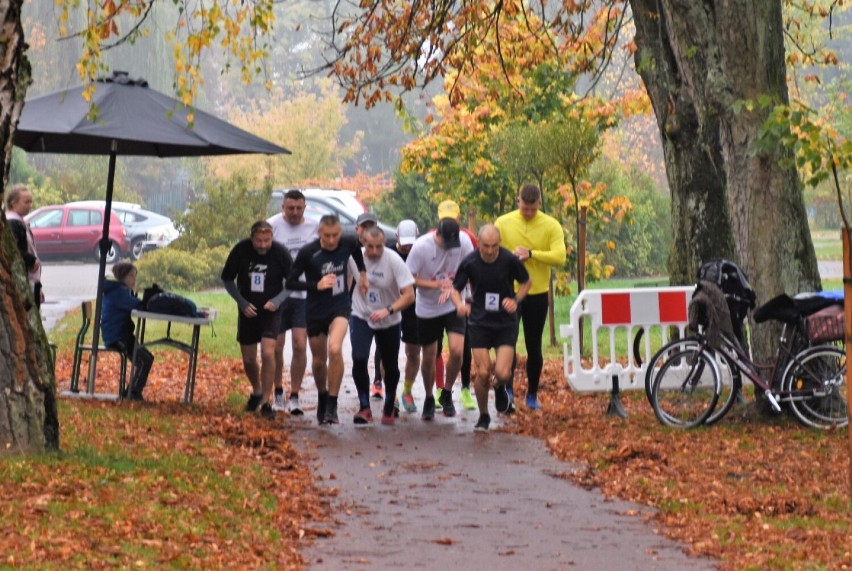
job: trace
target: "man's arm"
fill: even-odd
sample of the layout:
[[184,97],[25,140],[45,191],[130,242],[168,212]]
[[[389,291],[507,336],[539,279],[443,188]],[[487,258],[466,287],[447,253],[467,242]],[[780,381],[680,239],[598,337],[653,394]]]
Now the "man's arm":
[[540,250],[536,249],[530,250],[529,257],[530,258],[552,266],[560,266],[564,264],[566,260],[566,248],[562,228],[556,220],[552,220],[547,232],[548,250]]
[[[285,282],[285,289],[292,291],[316,291],[317,287],[317,281],[308,279],[306,272],[312,249],[310,253],[307,246],[301,248],[292,266],[289,274]],[[304,273],[306,279],[304,282],[299,279]]]
[[359,280],[359,290],[365,295],[369,288],[369,284],[360,243],[356,240],[353,240],[352,246],[350,251],[351,257],[354,261],[360,275]]

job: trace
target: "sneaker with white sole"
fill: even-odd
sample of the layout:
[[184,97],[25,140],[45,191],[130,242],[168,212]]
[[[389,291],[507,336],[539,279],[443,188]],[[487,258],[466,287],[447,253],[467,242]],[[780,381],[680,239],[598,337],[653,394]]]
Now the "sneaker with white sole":
[[289,412],[291,416],[302,416],[304,413],[300,405],[299,398],[297,395],[291,395],[289,399],[288,408]]
[[452,391],[444,389],[441,393],[440,402],[444,416],[449,417],[454,417],[456,413],[455,407],[452,398]]
[[274,400],[272,406],[273,411],[286,411],[285,401],[285,397],[283,393],[276,393],[274,396]]
[[474,428],[474,431],[479,432],[488,432],[490,425],[490,415],[486,413],[487,414],[481,414]]

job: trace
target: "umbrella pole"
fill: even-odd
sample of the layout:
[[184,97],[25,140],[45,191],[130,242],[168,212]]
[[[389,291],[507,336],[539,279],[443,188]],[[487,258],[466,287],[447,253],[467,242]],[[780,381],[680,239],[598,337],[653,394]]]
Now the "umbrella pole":
[[97,365],[97,360],[100,337],[102,302],[105,277],[106,259],[110,246],[109,231],[116,160],[117,142],[113,140],[109,161],[107,186],[102,235],[99,245],[100,252],[95,311],[93,322],[93,340],[87,385],[87,393],[93,396],[95,389],[95,381]]

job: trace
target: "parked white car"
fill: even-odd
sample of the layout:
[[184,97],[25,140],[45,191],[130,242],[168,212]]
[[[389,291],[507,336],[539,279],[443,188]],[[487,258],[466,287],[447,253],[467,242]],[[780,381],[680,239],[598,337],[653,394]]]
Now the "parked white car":
[[[130,244],[130,255],[133,260],[139,260],[145,251],[168,246],[171,242],[179,237],[179,233],[171,219],[162,215],[142,208],[140,204],[118,201],[112,201],[112,210],[122,222],[127,232],[127,239]],[[105,207],[105,201],[97,200],[88,200],[69,203],[73,204]]]

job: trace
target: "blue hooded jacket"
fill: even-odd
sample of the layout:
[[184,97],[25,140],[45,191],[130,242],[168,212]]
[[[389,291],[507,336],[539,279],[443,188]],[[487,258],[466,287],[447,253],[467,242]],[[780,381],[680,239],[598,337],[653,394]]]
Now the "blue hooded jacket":
[[105,280],[101,325],[103,344],[108,346],[120,341],[127,345],[134,335],[134,325],[131,315],[131,311],[140,307],[141,302],[124,283],[114,280]]

